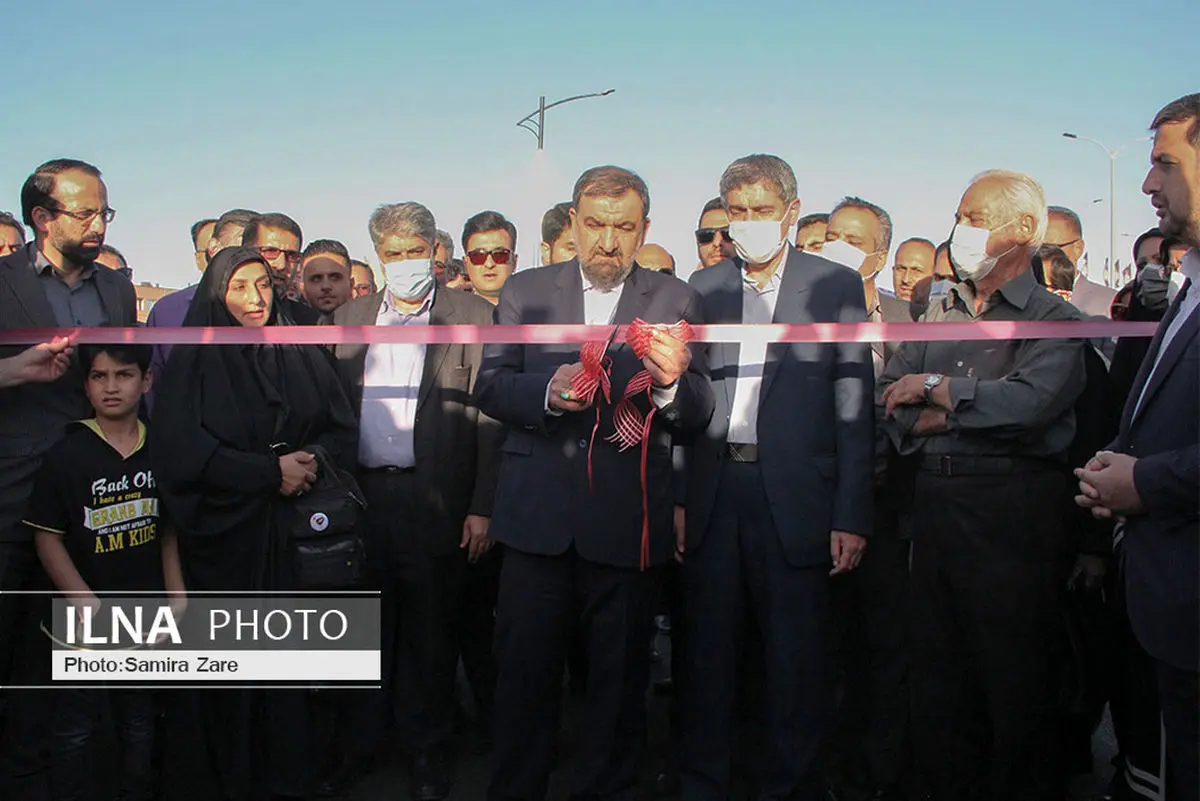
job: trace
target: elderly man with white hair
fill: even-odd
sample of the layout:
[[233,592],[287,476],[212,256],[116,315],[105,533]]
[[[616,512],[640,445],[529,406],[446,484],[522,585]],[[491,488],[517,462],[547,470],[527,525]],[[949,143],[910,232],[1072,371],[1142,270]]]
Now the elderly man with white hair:
[[[913,732],[916,763],[935,801],[1056,798],[1055,673],[1061,622],[1058,595],[1068,576],[1073,556],[1065,520],[1070,488],[1067,454],[1076,430],[1074,407],[1085,386],[1084,342],[1040,338],[1036,340],[905,342],[891,359],[879,381],[882,427],[908,470],[889,471],[889,482],[909,481],[895,493],[912,499],[902,524],[911,534]],[[960,199],[949,250],[959,283],[929,307],[927,322],[1079,320],[1079,311],[1038,284],[1031,271],[1031,254],[1044,241],[1048,211],[1041,185],[1023,174],[996,170],[977,175]]]

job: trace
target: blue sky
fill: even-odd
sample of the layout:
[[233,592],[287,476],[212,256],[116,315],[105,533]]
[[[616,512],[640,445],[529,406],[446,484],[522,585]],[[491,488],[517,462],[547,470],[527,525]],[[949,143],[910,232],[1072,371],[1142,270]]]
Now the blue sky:
[[[793,164],[806,212],[828,210],[843,194],[857,194],[885,206],[895,219],[896,243],[910,235],[945,238],[961,191],[973,173],[995,166],[1022,170],[1041,180],[1051,202],[1072,206],[1083,216],[1092,265],[1101,265],[1108,251],[1108,162],[1098,147],[1059,136],[1069,130],[1117,146],[1141,137],[1158,107],[1198,88],[1186,33],[1200,28],[1197,0],[958,3],[667,2],[614,0],[599,3],[445,2],[424,4],[302,0],[179,5],[66,1],[9,8],[4,19],[32,44],[2,89],[7,121],[0,136],[0,207],[18,211],[20,184],[36,164],[58,155],[84,158],[103,169],[117,217],[107,239],[127,255],[139,279],[177,287],[195,280],[188,226],[233,206],[290,213],[310,238],[341,238],[359,258],[370,254],[366,219],[376,204],[410,199],[424,202],[456,240],[466,216],[489,207],[517,221],[522,266],[536,258],[540,213],[569,194],[575,177],[587,167],[610,162],[637,169],[650,185],[651,237],[673,251],[684,273],[696,262],[691,232],[725,165],[748,152],[774,152]],[[1155,221],[1140,190],[1150,144],[1138,142],[1117,160],[1118,257],[1125,261],[1131,238]],[[615,95],[556,108],[548,114],[546,152],[516,124],[538,101],[611,88]]]

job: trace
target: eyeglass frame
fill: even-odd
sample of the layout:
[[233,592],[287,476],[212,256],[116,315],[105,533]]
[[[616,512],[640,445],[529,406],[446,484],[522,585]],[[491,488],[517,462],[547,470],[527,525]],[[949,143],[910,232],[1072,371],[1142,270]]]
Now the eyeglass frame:
[[284,255],[287,262],[293,264],[299,263],[302,259],[303,253],[298,250],[289,250],[272,246],[253,246],[253,249],[261,256],[269,262],[277,256],[267,256],[263,251],[265,250],[278,251],[278,255]]
[[117,211],[111,207],[88,211],[72,211],[61,207],[51,208],[42,206],[43,209],[55,215],[65,215],[85,224],[89,224],[99,215],[103,215],[103,220],[106,225],[111,223],[115,218]]
[[[514,253],[511,248],[496,248],[488,250],[480,248],[464,253],[466,258],[474,266],[480,267],[485,265],[490,258],[494,264],[501,266],[506,266],[512,263]],[[497,254],[506,254],[503,259],[497,258]],[[476,256],[483,255],[482,261],[477,261]]]

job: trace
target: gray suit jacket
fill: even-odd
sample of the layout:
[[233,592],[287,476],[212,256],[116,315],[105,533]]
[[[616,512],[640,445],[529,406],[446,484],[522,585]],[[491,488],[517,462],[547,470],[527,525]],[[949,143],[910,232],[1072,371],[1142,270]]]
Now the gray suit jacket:
[[[830,532],[839,530],[861,535],[871,534],[874,473],[874,376],[869,346],[865,344],[782,343],[769,345],[758,409],[759,464],[772,514],[789,562],[798,568],[830,563]],[[686,463],[687,551],[700,547],[709,527],[726,454],[726,445],[735,391],[740,346],[735,343],[712,343],[708,353],[716,406],[707,429],[684,453]],[[796,251],[790,248],[774,316],[775,323],[859,323],[867,321],[863,283],[856,272],[813,254]],[[742,272],[735,262],[728,260],[691,276],[690,283],[701,296],[704,321],[714,324],[742,323]]]
[[[428,552],[438,556],[455,553],[461,540],[463,519],[469,514],[491,517],[497,484],[502,425],[477,410],[470,399],[482,363],[482,344],[432,344],[427,346],[418,400],[414,434],[417,482],[427,502],[424,519],[413,534]],[[469,293],[438,287],[429,319],[432,325],[492,325],[494,309],[489,303]],[[338,372],[357,418],[361,413],[364,369],[369,345],[343,344],[333,347]],[[374,325],[383,299],[381,292],[350,301],[333,313],[332,324],[353,326]]]
[[[0,390],[0,504],[0,541],[24,541],[31,535],[19,522],[32,489],[33,478],[45,452],[60,439],[67,423],[91,416],[91,409],[83,392],[83,377],[80,369],[72,368],[59,380],[50,384],[29,384]],[[0,329],[57,328],[57,321],[30,260],[28,248],[22,248],[0,260]],[[109,325],[131,327],[137,324],[135,291],[131,282],[121,274],[101,267],[93,274]],[[23,350],[22,346],[0,348],[0,358],[10,357]]]

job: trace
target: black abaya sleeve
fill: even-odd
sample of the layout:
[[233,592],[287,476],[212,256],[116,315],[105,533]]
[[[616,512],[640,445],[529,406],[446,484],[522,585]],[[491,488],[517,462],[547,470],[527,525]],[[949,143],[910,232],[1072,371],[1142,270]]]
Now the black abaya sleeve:
[[323,397],[328,399],[326,426],[312,444],[322,446],[338,466],[346,470],[353,471],[357,464],[358,430],[357,420],[341,382],[331,362],[321,354],[316,354],[312,366]]

